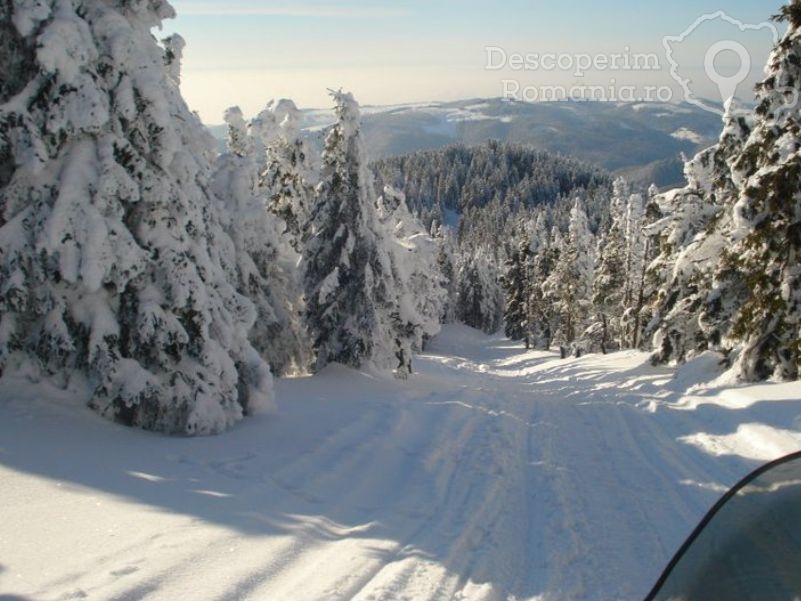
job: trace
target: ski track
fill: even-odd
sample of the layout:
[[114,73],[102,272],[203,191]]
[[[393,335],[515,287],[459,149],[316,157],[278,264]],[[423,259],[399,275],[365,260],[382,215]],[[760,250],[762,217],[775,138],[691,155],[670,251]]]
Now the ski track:
[[[451,328],[417,364],[421,372],[406,384],[335,367],[318,377],[278,382],[279,395],[286,399],[278,416],[251,419],[231,433],[212,439],[174,440],[121,429],[85,414],[44,402],[15,401],[0,405],[0,476],[15,484],[0,494],[18,524],[34,519],[38,511],[26,508],[27,498],[36,494],[36,506],[46,515],[48,497],[57,494],[66,524],[22,528],[0,525],[0,596],[29,601],[79,599],[131,601],[151,599],[421,601],[607,601],[642,599],[675,549],[722,492],[759,463],[735,453],[717,457],[681,440],[699,433],[728,434],[759,419],[751,408],[685,410],[688,394],[674,385],[671,370],[647,367],[645,355],[634,353],[561,360],[549,353],[523,351],[498,338],[487,338],[462,328]],[[95,454],[85,472],[51,461],[57,455],[67,466]],[[49,567],[38,572],[22,560],[39,554]],[[54,433],[61,427],[78,431],[67,446]],[[49,535],[60,541],[49,555],[42,550]],[[97,514],[85,515],[89,499],[96,503]],[[124,540],[107,538],[109,532],[125,533]]]

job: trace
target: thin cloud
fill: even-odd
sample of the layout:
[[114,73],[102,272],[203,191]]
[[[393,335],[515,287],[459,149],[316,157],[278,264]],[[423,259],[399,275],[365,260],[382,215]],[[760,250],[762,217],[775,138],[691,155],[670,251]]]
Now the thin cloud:
[[310,18],[391,18],[407,16],[409,11],[401,8],[310,4],[274,4],[261,2],[245,3],[233,3],[185,1],[181,2],[176,1],[172,2],[180,16],[212,16],[216,17],[233,16],[276,16]]

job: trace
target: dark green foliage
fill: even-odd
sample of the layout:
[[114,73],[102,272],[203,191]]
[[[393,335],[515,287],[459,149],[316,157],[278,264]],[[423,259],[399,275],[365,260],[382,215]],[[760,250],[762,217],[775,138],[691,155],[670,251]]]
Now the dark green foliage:
[[801,118],[797,104],[801,72],[801,4],[796,0],[785,6],[777,17],[791,26],[771,56],[766,78],[757,87],[757,105],[752,122],[728,115],[719,144],[698,156],[687,168],[693,177],[684,191],[668,196],[673,222],[661,237],[662,254],[654,265],[668,281],[657,294],[652,321],[658,324],[655,359],[682,361],[692,353],[710,349],[731,355],[739,378],[750,381],[771,378],[796,379],[801,369],[801,271],[799,264],[801,249]]
[[0,103],[4,103],[23,89],[36,73],[35,56],[35,50],[28,40],[23,39],[11,22],[11,13],[10,0],[5,0],[0,3],[0,74]]
[[526,339],[527,347],[529,344],[528,335],[528,302],[530,295],[530,281],[528,277],[531,259],[531,253],[528,238],[518,233],[519,242],[517,248],[512,249],[505,265],[505,273],[501,282],[505,293],[504,332],[507,337],[515,341]]
[[740,252],[728,260],[742,275],[750,295],[740,309],[731,336],[748,344],[748,354],[762,356],[755,360],[753,377],[763,379],[771,376],[776,366],[780,366],[780,377],[792,379],[797,378],[801,359],[798,326],[801,309],[798,298],[801,280],[796,267],[801,251],[799,204],[801,200],[801,159],[796,158],[758,178],[758,185],[748,189],[750,204],[748,213],[753,219],[752,230],[740,244]]
[[360,133],[358,106],[349,93],[333,92],[339,121],[328,134],[323,159],[323,169],[310,219],[310,232],[303,253],[306,319],[316,356],[316,368],[320,369],[333,361],[358,368],[390,349],[380,348],[380,341],[385,334],[391,337],[396,325],[390,317],[395,310],[388,256],[379,236],[375,202],[366,168]]
[[499,331],[503,324],[503,297],[495,260],[487,249],[480,249],[471,255],[465,256],[457,276],[458,280],[456,318],[464,324],[489,334],[493,334]]
[[498,235],[506,234],[510,226],[525,210],[562,203],[561,210],[567,215],[577,194],[586,198],[590,211],[597,219],[591,226],[597,229],[606,200],[605,196],[611,186],[611,176],[598,168],[578,160],[513,144],[489,143],[483,146],[467,147],[462,145],[379,161],[373,165],[379,190],[386,183],[404,190],[410,201],[410,209],[420,215],[427,228],[433,221],[446,222],[446,211],[470,217],[463,221],[463,237],[469,237],[475,247],[484,244],[496,244]]
[[300,249],[302,241],[305,235],[306,216],[298,214],[298,199],[313,196],[302,176],[301,171],[307,160],[302,140],[297,140],[294,144],[281,147],[285,155],[284,159],[288,164],[288,169],[278,160],[269,161],[264,171],[260,176],[260,185],[270,190],[270,194],[268,208],[286,223],[286,231],[290,234],[296,249]]
[[801,27],[801,2],[798,0],[792,0],[788,5],[783,6],[778,14],[773,16],[774,20],[781,22],[789,21],[792,26],[797,27]]

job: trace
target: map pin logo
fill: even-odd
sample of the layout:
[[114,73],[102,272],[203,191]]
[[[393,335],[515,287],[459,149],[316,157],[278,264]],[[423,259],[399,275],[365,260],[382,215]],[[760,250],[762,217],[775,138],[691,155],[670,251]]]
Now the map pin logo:
[[[704,66],[708,77],[718,86],[724,105],[728,105],[735,96],[737,88],[748,76],[750,72],[752,64],[750,55],[745,47],[741,44],[737,42],[729,40],[724,40],[713,45],[706,54]],[[728,77],[721,75],[717,70],[714,63],[718,55],[725,51],[733,51],[739,56],[740,62],[740,69],[734,76]]]

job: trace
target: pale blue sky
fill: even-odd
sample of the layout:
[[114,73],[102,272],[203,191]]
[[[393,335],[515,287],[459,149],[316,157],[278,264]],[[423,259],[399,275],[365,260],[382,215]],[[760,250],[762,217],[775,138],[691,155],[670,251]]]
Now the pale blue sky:
[[[664,60],[663,36],[681,34],[701,15],[721,10],[746,24],[760,24],[779,9],[782,0],[673,0],[666,2],[575,0],[571,1],[519,0],[459,0],[372,0],[317,1],[295,0],[172,0],[179,17],[164,24],[167,34],[177,30],[187,41],[182,88],[190,104],[209,123],[220,122],[223,109],[238,103],[248,115],[254,113],[272,97],[292,97],[303,107],[326,106],[326,88],[341,87],[351,90],[363,104],[387,104],[502,95],[501,78],[518,77],[523,85],[564,84],[607,84],[614,74],[595,72],[578,79],[573,72],[486,72],[486,46],[500,46],[510,53],[616,53],[628,46],[634,53],[654,53]],[[729,36],[722,27],[709,27],[688,38],[687,53],[688,72],[703,65],[704,50],[723,37],[736,39],[748,47],[757,62],[764,63],[770,43],[766,29],[759,35]],[[618,83],[637,85],[673,85],[665,60],[659,73],[629,73],[617,78]],[[703,91],[712,95],[710,83]]]

